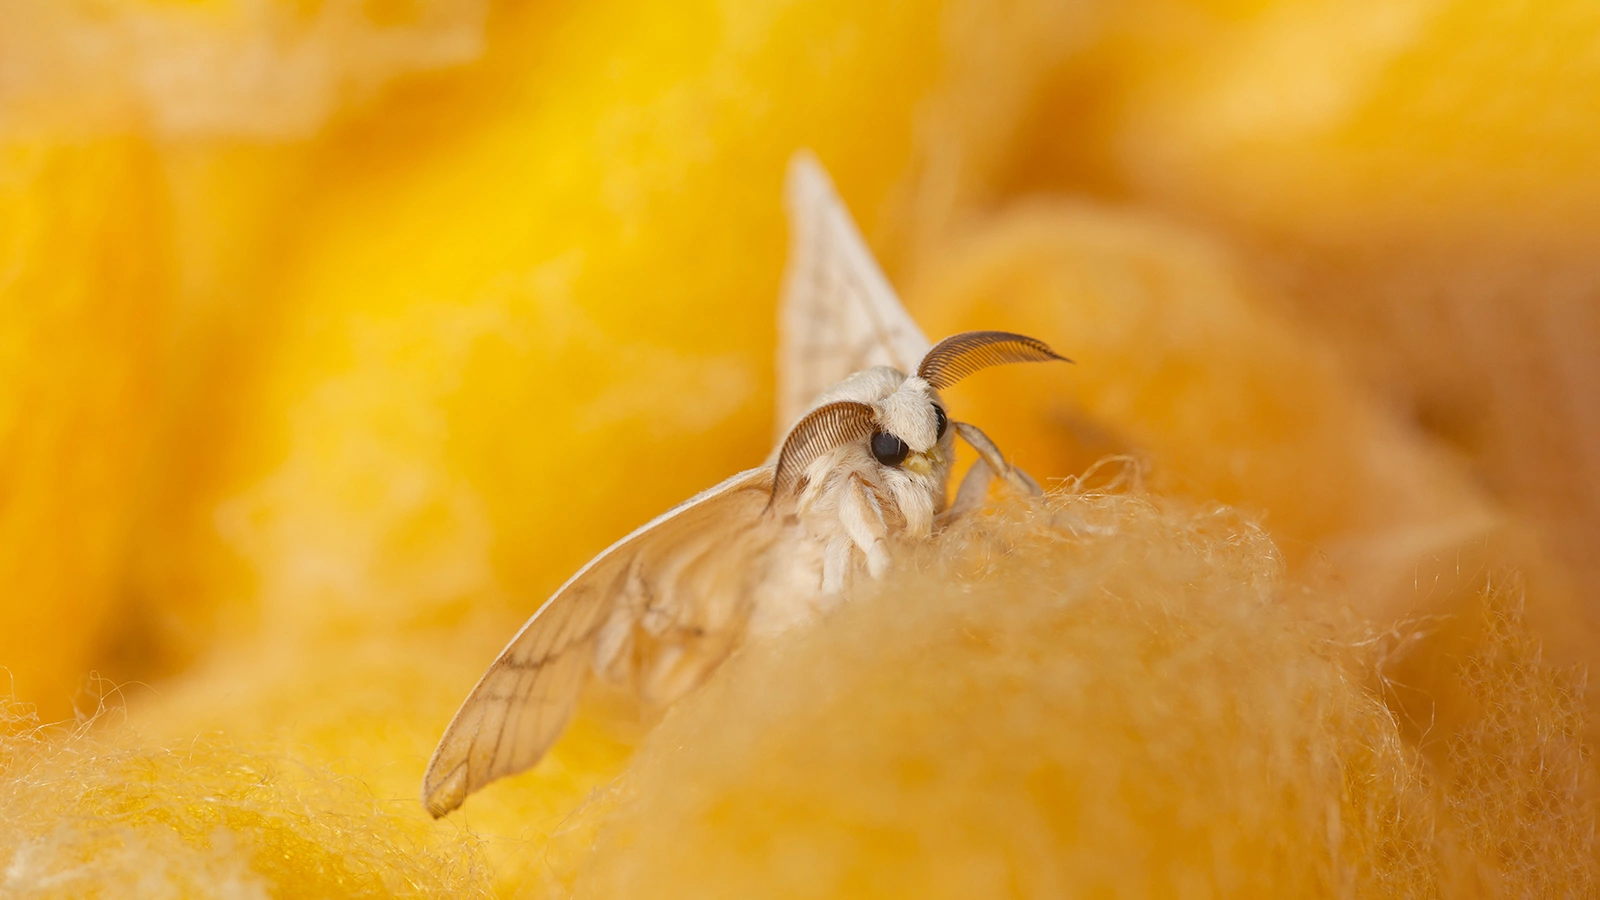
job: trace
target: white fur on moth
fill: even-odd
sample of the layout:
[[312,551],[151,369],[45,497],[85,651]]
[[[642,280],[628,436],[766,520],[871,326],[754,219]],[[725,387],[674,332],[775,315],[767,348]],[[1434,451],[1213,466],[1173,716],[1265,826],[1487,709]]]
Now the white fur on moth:
[[[963,332],[932,346],[898,300],[816,159],[803,151],[791,160],[785,192],[792,237],[781,310],[777,400],[781,441],[763,466],[744,471],[676,506],[615,543],[579,570],[539,608],[486,671],[450,722],[424,774],[422,800],[434,817],[443,816],[489,782],[534,766],[564,730],[588,676],[634,685],[647,702],[670,703],[700,683],[748,634],[779,633],[847,598],[858,579],[880,577],[890,564],[890,542],[925,539],[941,524],[981,506],[994,475],[1018,490],[1037,494],[1039,487],[1027,474],[1009,464],[977,427],[951,419],[938,392],[980,368],[1003,363],[1065,359],[1036,339],[1003,332]],[[955,438],[959,435],[980,453],[952,503],[945,504]]]

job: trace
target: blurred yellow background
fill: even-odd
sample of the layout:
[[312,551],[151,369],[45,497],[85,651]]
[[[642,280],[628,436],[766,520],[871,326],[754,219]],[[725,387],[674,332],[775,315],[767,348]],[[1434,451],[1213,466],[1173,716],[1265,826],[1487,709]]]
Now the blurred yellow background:
[[[380,797],[396,835],[361,864],[382,871],[411,839],[451,859],[450,889],[531,890],[538,867],[561,869],[544,843],[588,793],[622,771],[641,730],[621,716],[585,716],[547,764],[470,802],[463,815],[430,827],[410,801],[431,744],[495,649],[559,582],[612,539],[682,498],[760,460],[769,449],[775,305],[785,243],[779,187],[790,152],[815,148],[912,311],[932,337],[973,326],[1036,333],[1079,363],[1069,369],[994,372],[956,390],[951,401],[1040,479],[1073,477],[1109,453],[1139,456],[1150,491],[1204,508],[1226,503],[1265,527],[1286,564],[1280,602],[1313,621],[1354,616],[1377,633],[1440,615],[1389,672],[1398,733],[1428,753],[1471,725],[1477,706],[1449,673],[1476,640],[1484,584],[1514,570],[1526,583],[1527,628],[1561,666],[1600,657],[1600,166],[1600,11],[1581,1],[1510,5],[1479,0],[1135,0],[1131,2],[492,2],[488,0],[122,0],[49,4],[0,0],[0,665],[46,722],[93,710],[109,681],[128,721],[80,736],[120,763],[217,735],[217,784],[234,783],[229,754],[260,753],[360,780],[353,807]],[[1,759],[17,849],[52,834],[63,808],[115,818],[100,802],[12,776],[27,753],[66,764],[32,744]],[[374,880],[314,882],[330,895],[428,894],[431,874]],[[268,879],[281,896],[306,888],[298,862]],[[230,859],[208,828],[172,840]]]

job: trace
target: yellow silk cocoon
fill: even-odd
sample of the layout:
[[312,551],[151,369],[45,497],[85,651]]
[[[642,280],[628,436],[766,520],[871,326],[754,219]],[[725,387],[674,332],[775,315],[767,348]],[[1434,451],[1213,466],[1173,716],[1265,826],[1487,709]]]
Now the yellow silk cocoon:
[[1484,725],[1453,741],[1442,780],[1401,738],[1399,724],[1364,682],[1381,657],[1383,638],[1296,621],[1283,604],[1280,556],[1261,530],[1224,511],[1192,513],[1135,495],[1063,494],[944,532],[874,595],[778,646],[751,646],[646,739],[620,785],[569,828],[596,847],[576,873],[576,897],[887,897],[1056,896],[1375,897],[1581,895],[1595,888],[1594,847],[1572,677],[1543,668],[1516,620],[1515,591],[1487,596],[1480,610],[1495,631],[1461,673],[1485,711]]
[[[1585,896],[1595,889],[1584,665],[1595,662],[1600,521],[1599,298],[1598,16],[1578,0],[1509,8],[1489,0],[934,2],[359,0],[0,0],[0,660],[13,695],[0,741],[0,896],[331,897],[645,895]],[[431,823],[414,798],[427,757],[454,708],[515,628],[575,569],[622,533],[769,452],[775,308],[786,242],[779,196],[785,160],[804,145],[825,163],[913,315],[935,339],[963,327],[1028,331],[1078,362],[980,373],[946,399],[1059,495],[1043,506],[1016,505],[908,555],[879,592],[787,643],[747,647],[711,685],[665,716],[597,692],[546,760]]]
[[218,736],[202,736],[180,744],[160,744],[108,723],[42,728],[27,710],[11,705],[0,722],[0,760],[6,776],[0,786],[0,851],[7,859],[0,895],[36,898],[158,897],[189,898],[350,897],[489,897],[489,880],[471,835],[430,829],[394,802],[379,801],[365,785],[277,754],[252,751]]

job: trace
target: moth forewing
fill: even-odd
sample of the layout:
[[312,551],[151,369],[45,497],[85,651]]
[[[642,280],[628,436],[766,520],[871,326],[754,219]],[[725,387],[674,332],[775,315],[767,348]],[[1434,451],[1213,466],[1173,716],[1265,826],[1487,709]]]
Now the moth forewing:
[[[771,469],[764,467],[743,472],[673,508],[612,545],[579,570],[536,611],[486,671],[449,724],[424,774],[422,801],[436,818],[454,809],[472,792],[494,780],[523,770],[539,760],[559,736],[571,715],[583,683],[596,660],[595,642],[604,625],[620,630],[617,615],[632,616],[633,627],[646,612],[656,611],[671,625],[684,598],[701,594],[678,589],[675,579],[686,568],[685,554],[692,549],[701,555],[721,547],[746,550],[762,535],[761,515],[771,491]],[[626,604],[627,591],[617,590],[630,577],[641,583],[649,601],[636,611]],[[656,655],[679,645],[666,626],[651,644]],[[655,658],[636,660],[641,669],[654,672]],[[721,563],[735,570],[745,561],[730,558]]]
[[825,171],[809,151],[799,151],[790,159],[784,197],[790,225],[790,247],[780,303],[776,430],[780,437],[820,393],[846,377],[875,366],[887,366],[909,374],[931,347],[930,342],[906,310],[876,262]]

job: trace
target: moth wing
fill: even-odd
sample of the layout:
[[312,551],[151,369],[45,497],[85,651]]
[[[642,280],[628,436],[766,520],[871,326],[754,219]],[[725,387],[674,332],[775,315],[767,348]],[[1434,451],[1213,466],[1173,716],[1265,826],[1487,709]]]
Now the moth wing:
[[595,637],[632,588],[650,581],[652,569],[671,565],[683,545],[706,546],[708,532],[748,531],[764,510],[771,492],[772,468],[762,467],[740,473],[674,507],[610,546],[579,570],[532,615],[479,680],[444,732],[423,777],[422,800],[436,818],[456,808],[468,795],[496,779],[525,770],[539,761],[565,728],[593,662]]
[[838,381],[865,368],[883,364],[911,374],[931,345],[904,307],[875,260],[829,178],[814,155],[802,149],[790,161],[785,190],[791,237],[779,319],[777,430],[780,438],[821,392]]

